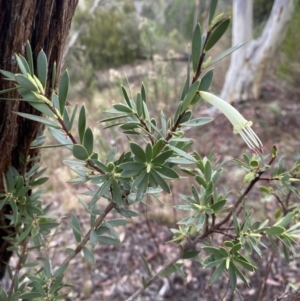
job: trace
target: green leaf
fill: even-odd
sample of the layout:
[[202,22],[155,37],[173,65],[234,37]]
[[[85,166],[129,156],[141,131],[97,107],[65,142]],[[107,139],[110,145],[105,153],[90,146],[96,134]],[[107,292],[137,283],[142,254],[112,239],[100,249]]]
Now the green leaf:
[[240,244],[242,243],[238,243],[234,245],[230,250],[230,252],[235,253],[236,253],[240,250],[242,245]]
[[146,162],[146,155],[144,151],[138,144],[134,143],[130,143],[130,147],[132,152],[135,156],[135,159],[139,162],[144,162],[142,163]]
[[246,174],[243,180],[244,183],[249,183],[255,179],[256,177],[256,173],[252,172],[250,172]]
[[83,142],[84,136],[86,125],[86,111],[85,106],[84,104],[81,108],[79,115],[78,126],[78,131],[81,143]]
[[172,151],[174,150],[167,150],[169,151],[165,151],[160,154],[152,160],[152,163],[155,165],[163,164],[166,160],[170,158],[174,152]]
[[31,72],[29,71],[29,67],[27,63],[27,61],[25,65],[24,66],[24,62],[19,55],[15,54],[16,59],[18,66],[20,70],[23,75],[27,76],[27,73]]
[[133,113],[133,110],[129,107],[121,103],[119,103],[112,106],[116,109],[114,110],[116,110],[120,112],[127,113]]
[[164,146],[164,144],[163,139],[158,140],[154,145],[153,148],[153,158],[156,158],[158,155],[162,150]]
[[132,170],[143,171],[141,170],[145,169],[146,165],[144,163],[136,162],[125,162],[127,163],[123,163],[118,167],[124,170]]
[[73,145],[73,144],[70,138],[67,136],[61,131],[53,128],[49,128],[50,133],[51,133],[56,140],[63,145],[65,145],[68,147],[66,148],[72,149]]
[[44,257],[43,261],[44,265],[44,271],[47,278],[50,279],[52,275],[51,270],[51,266],[49,258],[45,257]]
[[[145,278],[144,277],[143,275],[142,278],[142,283],[144,288],[146,289],[148,286],[148,284]],[[5,299],[4,301],[6,301]]]
[[128,107],[132,108],[128,95],[126,90],[124,86],[122,85],[121,87],[123,95],[128,106]]
[[285,227],[292,221],[293,217],[293,212],[291,212],[289,213],[277,222],[273,225],[275,226],[278,226]]
[[35,115],[24,113],[18,112],[14,112],[19,116],[24,117],[24,118],[39,122],[49,127],[51,127],[59,129],[61,128],[60,124],[57,123],[42,117]]
[[56,62],[53,63],[52,74],[51,83],[51,87],[54,91],[55,88],[56,78],[57,69],[56,66]]
[[72,127],[74,122],[78,107],[77,103],[72,113],[72,115],[69,123],[68,130],[69,131],[73,130],[72,129]]
[[182,91],[180,100],[183,100],[188,90],[189,86],[189,77],[186,77],[183,89]]
[[207,51],[208,51],[216,44],[226,31],[230,24],[230,18],[227,18],[216,27],[213,31],[206,44],[205,49]]
[[61,79],[59,85],[59,91],[58,95],[60,108],[60,112],[63,116],[65,106],[68,93],[70,78],[69,80],[69,75],[67,70],[62,74]]
[[129,222],[125,219],[113,219],[106,222],[106,224],[108,224],[113,227],[116,227],[125,225]]
[[151,175],[152,175],[156,182],[163,190],[169,194],[171,193],[170,188],[169,186],[163,178],[153,169],[151,171]]
[[212,170],[211,163],[208,161],[206,161],[204,173],[206,182],[209,182],[211,180]]
[[146,258],[142,255],[141,255],[143,262],[146,268],[146,270],[149,276],[152,277],[152,274],[151,269]]
[[285,228],[284,228],[280,226],[273,226],[265,230],[266,234],[268,235],[272,235],[277,236],[283,234],[285,232]]
[[142,119],[146,116],[144,116],[143,107],[143,102],[142,97],[140,93],[137,94],[137,99],[136,103],[137,111],[138,116]]
[[210,117],[197,117],[199,118],[192,119],[184,123],[180,124],[183,127],[195,127],[202,126],[212,121],[214,119]]
[[210,279],[210,283],[212,284],[216,282],[219,278],[225,269],[225,265],[226,261],[224,259],[222,262],[214,272],[211,277]]
[[147,100],[145,87],[143,83],[142,82],[141,91],[142,100],[146,103]]
[[152,158],[152,153],[153,153],[151,144],[149,142],[146,147],[146,153],[145,151],[146,157],[146,162],[149,163],[151,162]]
[[166,166],[162,165],[155,165],[153,168],[160,174],[167,178],[172,179],[177,179],[181,177],[172,169]]
[[29,42],[30,41],[27,41],[26,46],[26,55],[28,64],[30,71],[31,76],[35,75],[34,74],[34,69],[33,58],[31,46]]
[[109,152],[106,159],[106,163],[113,162],[113,161],[115,157],[117,152],[117,148],[115,147],[113,147]]
[[47,78],[48,70],[48,65],[47,58],[43,50],[41,50],[38,55],[37,58],[37,69],[38,77],[40,81],[44,88],[46,87]]
[[219,212],[224,206],[226,203],[227,202],[226,199],[222,199],[222,200],[216,202],[210,207],[214,212],[215,213]]
[[191,110],[187,110],[183,115],[180,121],[180,125],[183,123],[188,122],[190,119],[192,115],[192,111]]
[[198,66],[201,52],[201,40],[202,36],[200,24],[198,22],[193,33],[192,46],[192,60],[193,72],[196,73],[197,71]]
[[[93,151],[94,139],[92,130],[88,127],[85,132],[83,140],[83,145],[87,152],[89,156],[93,153]],[[73,151],[74,153],[74,149],[73,147]]]
[[218,266],[224,262],[226,265],[226,258],[220,258],[222,259],[213,260],[215,261],[210,261],[207,263],[206,263],[204,267],[207,268],[211,268],[217,266]]
[[96,263],[93,253],[88,248],[84,246],[83,249],[83,253],[84,257],[89,263],[94,264]]
[[163,111],[160,112],[161,128],[161,132],[163,136],[166,136],[167,134],[167,125],[166,118],[163,112]]
[[[12,81],[15,81],[15,74],[11,72],[1,69],[0,68],[0,73],[6,77],[8,79]],[[13,89],[14,90],[17,88],[10,88],[12,89],[8,89],[4,91],[11,90]],[[2,92],[2,90],[0,94],[4,94]]]
[[126,217],[138,217],[139,215],[139,213],[135,211],[122,208],[120,208],[116,207],[115,210],[123,216]]
[[30,91],[38,92],[38,88],[35,83],[22,74],[15,74],[15,79],[16,81],[21,87]]
[[208,253],[213,255],[217,255],[220,256],[220,253],[219,248],[207,246],[202,247],[203,250]]
[[159,272],[158,276],[159,275],[161,277],[165,277],[177,271],[176,265],[180,267],[183,265],[181,264],[172,264],[172,265]]
[[117,181],[113,177],[112,182],[112,186],[113,202],[116,203],[119,207],[122,203],[122,194],[119,186]]
[[192,163],[197,163],[197,160],[192,156],[184,151],[183,151],[180,149],[171,145],[169,145],[169,148],[173,150],[175,152],[182,157],[186,159]]
[[215,13],[218,2],[218,0],[211,0],[210,8],[209,17],[208,24],[210,25]]
[[230,264],[228,272],[229,272],[229,278],[232,289],[234,290],[236,289],[237,279],[235,270],[233,266],[231,265],[233,264]]
[[77,217],[75,216],[77,215],[72,214],[71,217],[70,224],[73,230],[73,233],[77,242],[80,243],[81,239],[81,232],[80,223]]
[[187,252],[183,254],[182,259],[188,259],[196,257],[199,253],[199,251],[193,250],[189,251],[187,251]]
[[68,264],[65,264],[61,266],[55,270],[53,275],[55,279],[56,278],[57,278],[64,274],[64,273],[68,267]]
[[73,153],[74,157],[78,159],[83,161],[87,160],[89,156],[86,148],[83,146],[79,144],[75,144],[73,147]]
[[253,265],[245,258],[240,255],[239,257],[235,257],[233,258],[234,260],[235,261],[242,265],[243,267],[252,272],[257,268]]
[[196,80],[198,81],[194,82],[188,90],[183,100],[182,106],[180,112],[181,113],[182,113],[188,108],[192,101],[194,97],[195,96],[198,89],[199,88],[200,80]]
[[201,82],[199,88],[200,91],[208,91],[209,88],[212,82],[213,76],[213,70],[214,69],[210,70],[205,74],[201,80]]
[[217,62],[221,60],[225,57],[229,55],[233,52],[235,51],[246,44],[248,41],[244,42],[242,42],[230,48],[222,53],[211,61],[206,67],[207,68],[211,67],[213,65]]
[[25,293],[20,295],[19,298],[19,299],[24,300],[31,300],[37,298],[44,297],[39,294],[41,293],[35,292],[31,292],[29,293]]
[[107,236],[101,235],[102,236],[98,236],[98,241],[101,243],[108,245],[120,245],[120,241],[118,239],[110,237],[111,236]]

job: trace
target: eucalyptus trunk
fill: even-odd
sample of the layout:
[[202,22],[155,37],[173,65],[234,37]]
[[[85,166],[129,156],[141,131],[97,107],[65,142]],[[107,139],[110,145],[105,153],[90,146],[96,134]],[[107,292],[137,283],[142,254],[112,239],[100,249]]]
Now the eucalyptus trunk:
[[262,83],[269,60],[273,57],[275,52],[279,47],[285,36],[289,20],[291,19],[294,6],[294,0],[275,0],[270,15],[262,33],[257,39],[252,40],[252,18],[253,0],[233,0],[233,7],[232,44],[235,45],[241,42],[249,41],[247,44],[232,54],[230,66],[227,72],[224,85],[220,97],[230,103],[237,101],[252,99],[258,99],[260,95]]

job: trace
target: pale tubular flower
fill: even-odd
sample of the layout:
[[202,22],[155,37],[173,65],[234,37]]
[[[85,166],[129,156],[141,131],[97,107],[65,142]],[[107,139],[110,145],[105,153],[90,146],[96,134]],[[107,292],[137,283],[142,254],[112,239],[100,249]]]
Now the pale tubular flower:
[[222,112],[228,119],[232,123],[233,127],[233,134],[240,134],[243,139],[251,150],[258,154],[263,152],[263,144],[259,138],[251,128],[252,122],[245,119],[235,108],[225,101],[214,95],[208,92],[198,91],[199,96],[204,100],[208,102]]

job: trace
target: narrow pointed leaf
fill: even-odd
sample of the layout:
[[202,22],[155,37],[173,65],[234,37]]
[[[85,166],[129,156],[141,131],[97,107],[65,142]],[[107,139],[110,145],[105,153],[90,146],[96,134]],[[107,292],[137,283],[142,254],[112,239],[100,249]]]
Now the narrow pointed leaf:
[[65,106],[68,93],[70,79],[69,81],[69,75],[67,70],[62,74],[61,79],[59,85],[59,93],[58,93],[60,108],[60,113],[63,114]]
[[23,88],[28,90],[31,91],[37,92],[38,90],[38,89],[35,83],[34,83],[25,76],[22,74],[16,74],[15,77],[16,82]]
[[216,44],[226,31],[230,24],[230,18],[227,18],[215,28],[207,42],[206,47],[205,45],[205,50],[208,51]]
[[83,141],[86,125],[86,110],[84,104],[81,108],[79,115],[78,126],[78,131],[80,139],[80,142],[84,142]]
[[37,60],[37,69],[38,77],[44,88],[46,87],[47,78],[48,70],[48,65],[47,58],[43,50],[41,50],[38,55]]
[[22,117],[35,121],[42,123],[47,126],[50,127],[56,128],[58,129],[62,127],[57,123],[42,117],[35,115],[24,113],[18,112],[14,113]]
[[88,155],[90,156],[92,154],[93,150],[94,143],[94,139],[92,130],[88,127],[85,132],[83,141],[83,145],[87,151]]
[[246,42],[242,42],[230,48],[222,53],[211,61],[206,67],[207,68],[211,67],[213,65],[217,62],[224,58],[225,57],[229,55],[233,52],[235,51],[246,44],[249,41],[244,41]]
[[30,41],[27,41],[26,46],[26,55],[28,64],[30,71],[31,76],[35,75],[34,74],[34,71],[33,58],[31,46],[29,42]]
[[84,258],[90,263],[93,264],[97,263],[96,262],[95,258],[92,252],[88,248],[84,246],[83,249]]
[[209,17],[209,22],[208,20],[209,26],[210,24],[213,19],[216,9],[218,2],[218,0],[211,0],[210,8]]
[[202,36],[200,24],[198,22],[197,24],[194,31],[192,42],[192,60],[193,72],[196,73],[199,62],[201,51],[201,40]]

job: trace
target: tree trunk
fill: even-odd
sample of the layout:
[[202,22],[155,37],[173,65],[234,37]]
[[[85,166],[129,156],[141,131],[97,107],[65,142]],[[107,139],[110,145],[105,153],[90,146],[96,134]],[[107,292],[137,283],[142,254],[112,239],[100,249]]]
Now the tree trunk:
[[[35,57],[42,48],[47,55],[49,63],[48,78],[51,78],[52,70],[52,65],[56,60],[57,66],[57,79],[59,77],[63,54],[71,23],[78,0],[0,0],[0,68],[15,73],[17,72],[17,65],[14,57],[14,53],[25,55],[24,54],[26,42],[29,40]],[[37,156],[37,152],[30,149],[31,142],[42,132],[41,124],[19,117],[12,112],[16,111],[34,114],[39,114],[32,107],[25,102],[11,101],[0,100],[0,148],[1,152],[0,167],[0,192],[4,191],[3,181],[2,178],[5,174],[9,166],[13,166],[23,175],[30,166],[29,159]],[[13,233],[13,229],[6,227],[7,223],[4,215],[10,211],[10,207],[4,207],[0,212],[0,280],[5,272],[5,267],[12,253],[6,250],[8,243],[1,238],[6,235]],[[2,80],[4,79],[0,75],[0,90],[6,89],[12,87],[11,82]],[[15,91],[1,96],[1,98],[16,98],[19,96]],[[47,84],[46,94],[50,96],[50,80]]]
[[[252,99],[258,99],[260,95],[262,82],[268,62],[273,56],[278,47],[284,38],[289,20],[291,19],[294,5],[294,0],[275,0],[272,9],[271,13],[260,37],[247,43],[247,44],[232,54],[229,70],[227,72],[224,85],[221,94],[221,98],[231,103],[237,101]],[[232,42],[234,45],[252,39],[252,16],[253,0],[233,0],[233,35]]]

